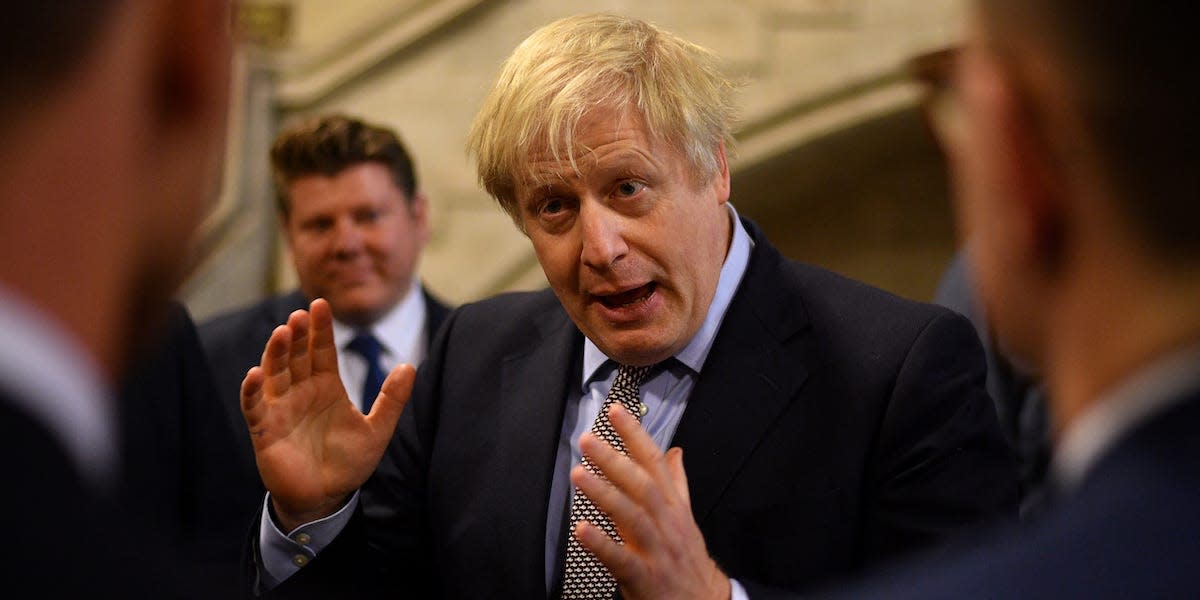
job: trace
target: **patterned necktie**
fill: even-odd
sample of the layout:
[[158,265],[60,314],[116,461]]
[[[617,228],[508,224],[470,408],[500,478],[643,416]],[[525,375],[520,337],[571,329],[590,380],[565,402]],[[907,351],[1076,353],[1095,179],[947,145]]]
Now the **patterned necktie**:
[[363,413],[369,413],[372,404],[379,393],[386,375],[380,364],[380,358],[382,347],[378,340],[368,332],[361,332],[346,345],[347,349],[360,355],[364,360],[367,366],[366,374],[362,386],[362,400],[361,404]]
[[[616,591],[616,583],[606,567],[581,545],[574,534],[578,521],[584,520],[601,529],[617,542],[621,541],[610,518],[598,509],[588,497],[576,487],[570,513],[571,526],[568,534],[562,593],[562,600],[611,599]],[[607,396],[591,429],[592,433],[606,441],[622,454],[627,453],[624,444],[613,428],[608,415],[608,407],[617,401],[640,421],[639,398],[640,385],[652,367],[635,367],[620,365],[614,383]],[[582,460],[582,464],[589,472],[596,473],[595,469],[586,456]]]

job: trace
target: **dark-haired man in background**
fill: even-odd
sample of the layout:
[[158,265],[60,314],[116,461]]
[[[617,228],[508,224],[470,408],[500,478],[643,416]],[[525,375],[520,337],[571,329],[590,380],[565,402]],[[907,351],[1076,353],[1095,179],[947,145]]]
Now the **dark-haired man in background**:
[[[306,309],[313,298],[326,298],[333,312],[341,378],[351,397],[365,413],[386,373],[399,363],[420,364],[430,341],[449,309],[422,287],[416,274],[420,254],[429,236],[428,201],[419,189],[410,155],[394,131],[345,116],[330,115],[312,119],[280,132],[270,150],[279,220],[299,281],[299,289],[214,318],[200,325],[200,336],[212,367],[222,403],[228,407],[238,431],[246,430],[239,408],[239,388],[247,370],[260,361],[262,348],[273,330],[297,309]],[[240,436],[244,455],[253,467],[253,452],[245,435]],[[261,503],[262,487],[252,491]]]

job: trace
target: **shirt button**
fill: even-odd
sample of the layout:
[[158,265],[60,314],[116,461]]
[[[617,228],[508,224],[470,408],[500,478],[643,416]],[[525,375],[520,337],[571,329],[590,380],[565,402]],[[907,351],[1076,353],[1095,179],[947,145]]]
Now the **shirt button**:
[[292,562],[298,567],[303,567],[309,562],[309,558],[302,554],[298,554],[292,557]]
[[305,545],[309,544],[311,540],[311,536],[306,533],[299,533],[295,538],[295,542],[301,545]]

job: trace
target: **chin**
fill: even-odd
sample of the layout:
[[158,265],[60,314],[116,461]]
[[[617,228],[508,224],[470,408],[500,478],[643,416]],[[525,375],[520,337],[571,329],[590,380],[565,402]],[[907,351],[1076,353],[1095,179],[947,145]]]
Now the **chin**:
[[381,307],[379,303],[348,300],[342,300],[336,303],[330,302],[331,309],[334,315],[338,320],[351,325],[360,326],[367,326],[380,318],[386,311],[387,307]]
[[676,347],[662,343],[662,337],[653,335],[649,332],[621,332],[604,336],[603,343],[593,340],[600,349],[608,356],[619,363],[636,366],[651,365],[667,359],[674,355],[682,346]]

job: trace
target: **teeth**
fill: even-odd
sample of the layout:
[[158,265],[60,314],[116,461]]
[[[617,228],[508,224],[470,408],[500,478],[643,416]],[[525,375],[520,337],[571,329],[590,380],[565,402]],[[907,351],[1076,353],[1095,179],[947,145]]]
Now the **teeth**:
[[652,284],[648,284],[622,293],[615,294],[601,298],[602,302],[606,305],[612,307],[623,307],[631,305],[646,299],[652,293],[654,288]]

